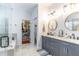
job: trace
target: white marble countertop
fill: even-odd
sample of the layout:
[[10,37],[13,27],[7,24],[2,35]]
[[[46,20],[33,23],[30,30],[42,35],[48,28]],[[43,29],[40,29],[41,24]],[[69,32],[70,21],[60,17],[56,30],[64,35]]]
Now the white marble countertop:
[[72,43],[77,44],[79,45],[79,40],[66,38],[64,37],[53,36],[44,34],[41,35],[44,36],[52,38],[55,38],[59,40]]
[[10,45],[8,47],[4,48],[1,48],[0,46],[0,51],[4,51],[8,50],[15,49],[16,41],[14,40],[13,39],[11,43],[10,41]]

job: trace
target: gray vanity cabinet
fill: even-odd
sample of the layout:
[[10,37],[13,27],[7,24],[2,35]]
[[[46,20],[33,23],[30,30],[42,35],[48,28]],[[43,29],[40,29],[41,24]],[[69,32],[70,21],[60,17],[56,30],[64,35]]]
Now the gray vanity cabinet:
[[42,36],[42,48],[46,50],[48,52],[50,52],[48,53],[54,56],[67,56],[67,48],[66,44],[64,44],[60,41],[53,38],[46,37]]
[[53,40],[46,37],[42,37],[43,41],[42,39],[42,48],[46,50],[46,52],[47,50],[49,54],[57,56],[59,55],[59,49],[58,45],[55,41],[51,41]]
[[60,48],[60,52],[59,56],[67,56],[68,48],[66,44],[62,44],[61,41],[59,45],[61,46],[59,46]]
[[68,47],[68,54],[67,52],[68,56],[79,56],[79,45],[76,45],[71,43]]
[[62,41],[63,46],[64,44],[65,49],[65,53],[66,55],[64,56],[79,56],[79,45],[67,42]]
[[67,52],[68,48],[67,50],[67,45],[63,43],[62,42],[62,41],[57,40],[53,38],[46,37],[42,36],[42,48],[49,52],[49,54],[53,55],[54,56],[67,56]]
[[[49,46],[50,50],[50,54],[57,56],[61,53],[58,52],[60,52],[60,48],[58,44],[56,43],[58,42],[52,41],[50,40],[48,45],[51,45]],[[53,43],[52,44],[52,42],[53,42]]]
[[[44,37],[44,36],[42,37],[42,48],[49,52],[48,53],[55,56],[59,56],[60,55],[60,47],[61,47],[58,41],[54,40],[52,38]],[[63,48],[62,49],[63,49]],[[63,50],[64,51],[64,50]],[[63,54],[63,53],[62,54]]]
[[79,56],[79,45],[78,45],[71,43],[63,41],[53,38],[42,36],[42,48],[46,50],[49,54],[56,56]]
[[[76,44],[70,43],[69,42],[65,42],[65,41],[60,41],[62,45],[61,44],[60,53],[62,57],[63,54],[64,56],[79,56],[79,45]],[[62,48],[65,48],[62,50]],[[63,50],[65,50],[63,51]],[[62,54],[62,53],[64,53]],[[62,46],[63,45],[63,46]]]

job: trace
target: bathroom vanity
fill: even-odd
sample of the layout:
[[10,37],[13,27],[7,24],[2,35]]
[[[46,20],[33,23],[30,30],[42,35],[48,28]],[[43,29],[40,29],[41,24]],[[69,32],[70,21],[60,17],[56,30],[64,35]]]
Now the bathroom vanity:
[[53,36],[47,35],[42,35],[42,48],[44,49],[50,54],[54,56],[79,56],[79,40],[70,39],[62,37]]
[[67,17],[66,16],[64,22],[63,20],[59,22],[60,21],[56,21],[58,20],[53,18],[50,20],[49,21],[49,22],[45,24],[47,25],[46,28],[47,31],[45,32],[42,31],[43,35],[42,33],[42,48],[44,49],[50,54],[54,56],[79,56],[79,12],[74,12],[70,13]]

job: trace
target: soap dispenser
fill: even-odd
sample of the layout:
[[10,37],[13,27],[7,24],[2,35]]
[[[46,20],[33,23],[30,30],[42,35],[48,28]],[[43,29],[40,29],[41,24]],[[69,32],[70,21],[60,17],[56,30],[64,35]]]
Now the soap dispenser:
[[59,36],[62,37],[63,37],[63,33],[64,35],[63,30],[59,30]]

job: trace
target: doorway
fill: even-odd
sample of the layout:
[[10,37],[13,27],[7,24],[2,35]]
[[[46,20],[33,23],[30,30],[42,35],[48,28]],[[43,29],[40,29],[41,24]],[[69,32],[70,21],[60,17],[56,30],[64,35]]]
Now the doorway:
[[28,20],[23,20],[22,23],[22,44],[26,44],[30,43],[30,21]]
[[34,44],[36,47],[37,43],[37,17],[35,17],[34,20]]
[[34,40],[35,38],[34,43],[34,45],[37,45],[37,25],[33,26],[35,27],[34,30],[35,28],[34,32],[35,36]]

